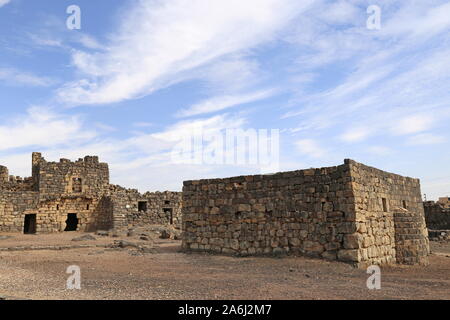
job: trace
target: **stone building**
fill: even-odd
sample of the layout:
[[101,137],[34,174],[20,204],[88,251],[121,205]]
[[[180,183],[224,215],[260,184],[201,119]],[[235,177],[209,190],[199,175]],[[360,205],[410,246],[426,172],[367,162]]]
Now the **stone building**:
[[450,230],[450,207],[444,199],[448,200],[448,196],[447,198],[440,198],[438,202],[430,201],[424,202],[425,216],[426,222],[428,229],[433,230]]
[[303,170],[266,175],[245,176],[223,179],[213,179],[184,182],[182,216],[183,244],[183,250],[206,251],[227,254],[249,255],[294,253],[347,262],[361,266],[376,264],[426,264],[429,247],[419,180],[386,172],[346,159],[343,165],[324,168]]
[[137,190],[127,189],[110,184],[108,164],[99,162],[98,157],[94,156],[87,156],[74,162],[63,158],[58,162],[48,162],[38,153],[32,153],[32,176],[28,178],[22,178],[9,175],[8,167],[0,166],[0,232],[47,233],[69,231],[121,230],[145,224],[172,224],[180,227],[181,205],[181,192],[161,192],[140,194]]

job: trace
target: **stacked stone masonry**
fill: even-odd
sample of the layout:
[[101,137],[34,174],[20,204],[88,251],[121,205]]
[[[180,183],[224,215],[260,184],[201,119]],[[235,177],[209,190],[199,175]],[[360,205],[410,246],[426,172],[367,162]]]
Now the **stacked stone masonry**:
[[447,204],[441,200],[437,202],[432,201],[428,201],[424,203],[426,223],[428,228],[432,230],[450,230],[450,208]]
[[250,255],[286,253],[300,254],[347,262],[361,266],[375,264],[413,264],[417,263],[426,264],[429,247],[422,203],[419,180],[400,176],[369,167],[351,160],[347,160],[340,166],[280,173],[268,175],[245,176],[223,179],[213,179],[184,182],[182,218],[183,241],[182,246],[184,250],[205,251],[227,254]]
[[[53,233],[67,230],[70,219],[75,219],[75,229],[81,231],[114,230],[133,228],[143,223],[154,224],[172,224],[176,227],[181,226],[181,192],[161,192],[140,194],[137,190],[127,189],[109,183],[109,169],[107,164],[99,162],[98,157],[89,156],[74,162],[64,159],[57,162],[48,162],[38,153],[32,153],[32,177],[23,179],[19,177],[10,176],[7,167],[0,166],[0,232]],[[30,224],[34,225],[32,229],[26,230]]]

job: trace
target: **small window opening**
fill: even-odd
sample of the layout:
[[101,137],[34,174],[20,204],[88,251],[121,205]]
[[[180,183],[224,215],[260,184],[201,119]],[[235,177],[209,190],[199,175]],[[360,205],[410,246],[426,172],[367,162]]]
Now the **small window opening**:
[[78,193],[82,192],[82,179],[80,178],[73,178],[72,185],[72,191],[76,193]]
[[143,211],[141,212],[146,212],[147,210],[147,201],[139,201],[138,204],[138,210],[139,212]]
[[89,210],[90,209],[90,205],[88,204],[87,203],[86,210]]
[[403,200],[402,203],[403,208],[406,209],[407,209],[407,204],[406,200]]
[[56,209],[57,210],[59,210],[60,209],[59,204],[57,204]]
[[164,201],[165,205],[170,205],[170,201],[168,200],[166,200]]
[[386,198],[382,198],[382,202],[383,210],[384,212],[388,212],[387,201],[387,199]]

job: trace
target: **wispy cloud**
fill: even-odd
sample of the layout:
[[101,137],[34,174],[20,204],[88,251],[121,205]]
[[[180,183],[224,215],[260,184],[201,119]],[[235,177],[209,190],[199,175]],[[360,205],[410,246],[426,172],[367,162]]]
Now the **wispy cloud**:
[[78,116],[68,116],[59,114],[46,107],[32,107],[28,109],[26,114],[18,116],[8,121],[8,123],[0,125],[0,151],[18,148],[38,146],[43,147],[59,146],[62,144],[93,138],[96,134],[91,130],[87,130],[82,126],[82,122]]
[[320,146],[318,142],[312,139],[302,139],[298,141],[295,144],[299,152],[307,156],[309,156],[315,158],[320,158],[324,157],[327,153],[326,149],[325,149],[321,146]]
[[87,77],[67,84],[58,92],[60,100],[73,104],[93,104],[117,102],[144,95],[175,81],[184,71],[191,70],[256,46],[272,39],[276,32],[288,24],[290,20],[307,7],[312,1],[249,0],[245,2],[234,0],[211,3],[203,0],[176,0],[166,3],[155,1],[138,1],[136,6],[125,16],[113,41],[109,43],[107,52],[94,54],[78,53],[74,55],[74,65]]
[[11,1],[9,0],[0,0],[0,8],[9,3]]
[[443,143],[447,141],[445,137],[429,133],[423,133],[411,137],[407,139],[407,144],[412,145],[430,145],[439,144]]
[[275,94],[277,90],[270,89],[266,90],[261,91],[238,95],[227,95],[215,97],[201,102],[194,105],[185,110],[181,110],[177,115],[179,117],[186,117],[203,114],[215,112],[219,111],[233,107],[246,104],[257,101],[263,100]]
[[43,77],[32,74],[32,73],[20,71],[12,68],[0,68],[0,80],[3,84],[16,86],[19,85],[29,86],[46,87],[55,84],[55,80],[48,77]]

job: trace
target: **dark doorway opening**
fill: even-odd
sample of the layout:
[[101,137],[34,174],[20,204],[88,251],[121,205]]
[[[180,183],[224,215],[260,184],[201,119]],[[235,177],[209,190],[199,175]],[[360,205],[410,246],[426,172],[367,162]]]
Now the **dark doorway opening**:
[[165,215],[168,219],[170,224],[172,225],[173,223],[173,209],[171,208],[164,208],[163,210],[165,214]]
[[79,219],[77,218],[77,214],[68,214],[66,222],[66,227],[64,231],[77,231]]
[[35,234],[36,232],[36,214],[27,214],[25,215],[24,226],[24,234]]
[[139,212],[143,211],[141,212],[146,212],[147,210],[147,201],[139,201],[138,204],[138,210]]

